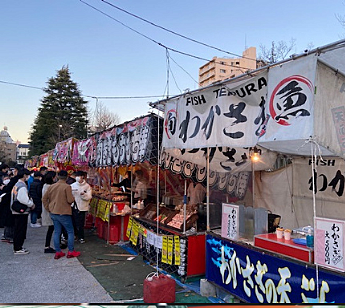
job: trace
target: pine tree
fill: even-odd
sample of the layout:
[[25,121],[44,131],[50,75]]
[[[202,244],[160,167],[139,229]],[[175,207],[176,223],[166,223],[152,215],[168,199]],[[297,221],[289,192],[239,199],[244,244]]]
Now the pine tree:
[[87,134],[88,117],[87,110],[87,102],[81,97],[81,93],[77,84],[71,80],[71,75],[68,67],[63,67],[58,71],[56,76],[49,79],[47,86],[44,90],[47,94],[41,101],[41,105],[38,109],[38,113],[35,119],[30,136],[30,146],[31,144],[30,156],[43,154],[50,150],[55,148],[55,144],[60,141],[73,137],[80,139],[86,138]]

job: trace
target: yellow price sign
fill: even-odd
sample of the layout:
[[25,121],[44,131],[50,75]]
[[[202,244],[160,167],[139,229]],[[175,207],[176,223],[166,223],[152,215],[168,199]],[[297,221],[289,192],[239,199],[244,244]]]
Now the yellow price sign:
[[173,244],[174,240],[173,236],[168,236],[168,264],[172,265],[173,253]]
[[179,236],[174,236],[174,246],[176,247],[174,247],[175,265],[179,265],[181,264],[180,253],[180,243]]
[[130,217],[128,223],[126,233],[126,235],[129,239],[131,232],[133,223],[133,219],[134,218]]
[[167,262],[168,250],[168,241],[167,236],[163,236],[162,239],[162,260],[161,258],[162,263],[169,263]]
[[135,247],[137,245],[137,241],[139,232],[139,226],[135,221],[133,224],[130,240]]

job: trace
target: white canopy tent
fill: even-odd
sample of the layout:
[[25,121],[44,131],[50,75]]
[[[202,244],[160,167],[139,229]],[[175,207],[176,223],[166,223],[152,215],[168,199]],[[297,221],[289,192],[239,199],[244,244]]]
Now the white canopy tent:
[[[234,173],[241,171],[251,171],[251,165],[249,157],[254,148],[261,150],[261,162],[255,165],[255,171],[272,169],[278,154],[283,155],[293,161],[299,157],[307,157],[309,167],[308,182],[313,173],[308,158],[332,157],[345,158],[345,39],[247,74],[153,104],[157,109],[164,105],[164,121],[162,147],[164,153],[178,158],[182,162],[188,159],[194,164],[206,167],[209,161],[209,170]],[[311,193],[315,188],[304,190],[299,197],[295,193],[299,186],[303,187],[299,173],[288,169],[298,166],[294,163],[283,171],[287,174],[273,178],[278,172],[257,175],[255,189],[256,206],[266,208],[276,212],[281,210],[283,223],[292,228],[314,223],[312,214],[324,214],[325,201],[316,200],[316,206],[311,199]],[[329,212],[330,216],[345,217],[337,210],[339,201],[326,201],[328,207],[330,203],[335,202],[334,211]],[[311,184],[315,183],[318,179],[312,178]],[[210,158],[211,149],[216,149]],[[275,194],[270,194],[269,190],[274,190]]]

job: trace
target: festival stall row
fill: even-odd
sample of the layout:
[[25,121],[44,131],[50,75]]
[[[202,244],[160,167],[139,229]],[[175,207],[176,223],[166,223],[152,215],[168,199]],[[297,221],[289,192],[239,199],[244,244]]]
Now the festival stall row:
[[[162,120],[158,121],[155,114],[132,121],[97,134],[85,140],[69,139],[58,143],[54,150],[31,162],[31,167],[43,165],[53,168],[86,170],[88,174],[88,181],[93,187],[94,195],[90,205],[90,214],[93,218],[99,237],[110,243],[116,243],[129,240],[133,248],[153,263],[157,263],[170,273],[174,273],[183,280],[189,277],[205,273],[205,228],[197,226],[198,214],[193,210],[189,210],[185,217],[180,213],[183,205],[183,189],[187,176],[178,176],[168,170],[158,170],[158,144],[161,140],[162,126]],[[128,171],[133,172],[138,169],[142,170],[146,180],[148,197],[146,206],[143,210],[136,209],[130,194],[119,190],[111,184],[119,182]],[[131,205],[131,211],[123,212],[125,205]],[[169,250],[165,249],[166,238],[169,243]],[[157,177],[159,177],[159,191],[157,191]],[[157,194],[159,194],[159,205],[157,209]],[[173,237],[175,245],[171,246],[170,242]],[[151,238],[152,234],[156,234],[154,242]],[[173,261],[171,261],[171,251],[173,251]],[[145,230],[145,232],[136,232],[136,230]],[[185,232],[193,228],[193,232]],[[203,231],[197,232],[197,228]]]
[[[344,180],[345,135],[344,130],[345,108],[344,104],[345,64],[344,59],[345,41],[340,41],[246,75],[152,104],[158,108],[165,108],[162,148],[160,159],[160,167],[207,183],[207,214],[211,210],[212,189],[226,191],[228,195],[222,205],[221,228],[211,228],[208,216],[206,243],[206,279],[246,302],[258,303],[307,302],[341,303],[345,300],[341,291],[345,284],[344,237],[345,210],[343,206]],[[270,216],[275,213],[278,220],[270,231]],[[278,225],[285,228],[282,234],[280,228],[273,233]],[[306,238],[312,238],[308,248]]]
[[[127,203],[127,206],[131,201],[129,195],[112,186],[112,182],[118,182],[120,177],[124,175],[127,171],[144,166],[153,166],[157,164],[158,140],[157,132],[158,124],[158,117],[152,114],[150,115],[141,117],[114,127],[110,129],[96,134],[85,140],[79,140],[72,138],[60,142],[56,144],[55,149],[38,157],[34,157],[26,162],[26,167],[31,168],[38,168],[41,166],[46,166],[52,169],[57,170],[64,169],[72,172],[72,170],[83,170],[88,172],[88,182],[92,185],[94,194],[91,204],[91,212],[96,219],[95,222],[99,232],[100,237],[110,240],[110,232],[118,219],[117,215]],[[119,220],[124,224],[122,230],[126,228],[130,212],[123,213],[125,221],[124,222],[122,216]]]

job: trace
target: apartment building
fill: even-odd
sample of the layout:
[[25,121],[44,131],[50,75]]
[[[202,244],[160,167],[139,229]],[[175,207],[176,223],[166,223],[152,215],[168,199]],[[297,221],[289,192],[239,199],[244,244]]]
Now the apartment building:
[[241,58],[221,58],[213,57],[213,59],[199,68],[199,87],[204,87],[216,82],[235,77],[245,73],[249,70],[254,70],[257,68],[256,53],[256,47],[250,47],[244,51]]

